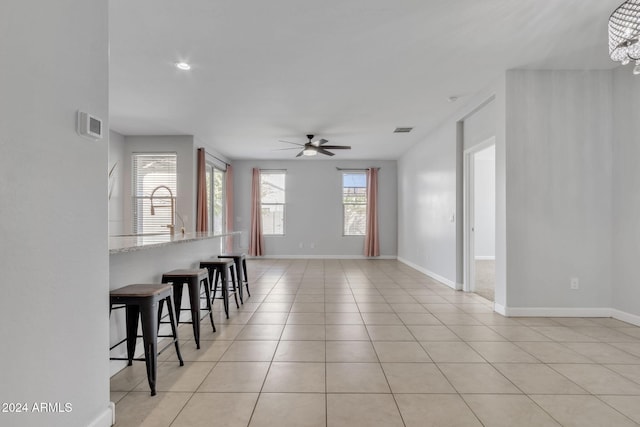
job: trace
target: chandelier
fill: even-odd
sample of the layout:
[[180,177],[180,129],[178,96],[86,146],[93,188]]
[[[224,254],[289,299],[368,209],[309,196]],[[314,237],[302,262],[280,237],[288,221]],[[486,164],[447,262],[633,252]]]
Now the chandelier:
[[625,65],[631,61],[635,61],[634,74],[640,74],[640,0],[627,0],[616,9],[609,18],[608,30],[609,36],[609,51],[611,59],[620,62]]

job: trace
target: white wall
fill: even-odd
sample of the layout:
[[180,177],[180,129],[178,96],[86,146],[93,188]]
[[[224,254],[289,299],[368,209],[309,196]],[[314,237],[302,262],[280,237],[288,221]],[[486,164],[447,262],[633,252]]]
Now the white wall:
[[[609,71],[539,71],[519,70],[507,72],[506,122],[507,186],[507,245],[509,256],[507,261],[508,307],[523,307],[611,307],[612,252],[612,136],[611,101],[612,79]],[[580,278],[580,290],[570,290],[570,277]]]
[[640,160],[640,122],[637,117],[640,112],[640,78],[632,74],[629,66],[617,68],[613,73],[614,97],[613,111],[614,116],[613,160],[614,164],[613,177],[613,274],[614,281],[613,294],[613,308],[635,315],[640,317],[640,290],[637,265],[640,252],[640,168],[638,164]]
[[[285,236],[265,236],[265,256],[350,257],[358,257],[363,255],[365,239],[361,236],[342,236],[342,173],[335,168],[355,168],[379,167],[379,227],[381,256],[395,257],[397,253],[397,174],[395,161],[366,160],[362,161],[314,160],[301,158],[289,161],[237,161],[233,163],[234,171],[235,214],[234,229],[242,231],[241,246],[245,252],[248,248],[250,220],[251,172],[253,167],[265,169],[286,169],[286,203]],[[299,247],[302,242],[303,248]]]
[[474,156],[474,241],[475,245],[474,252],[476,259],[495,259],[495,144],[476,152]]
[[[175,136],[125,136],[123,179],[124,187],[124,234],[132,232],[131,198],[132,192],[131,186],[132,154],[136,153],[157,152],[177,152],[177,185],[176,212],[183,218],[186,231],[195,231],[196,193],[196,150],[193,136],[187,135],[177,135]],[[179,230],[182,224],[176,215],[176,229]]]
[[506,296],[506,257],[504,220],[505,216],[504,79],[500,78],[487,88],[471,98],[455,113],[424,139],[405,153],[398,161],[398,259],[453,287],[461,288],[462,279],[462,223],[463,219],[462,204],[462,151],[495,136],[496,148],[496,212],[496,289],[495,302],[503,306]]
[[113,235],[124,234],[124,184],[123,175],[125,160],[124,150],[125,148],[125,140],[124,136],[114,131],[110,131],[109,134],[108,166],[110,171],[115,166],[109,180],[110,197],[108,202],[109,206],[109,235]]
[[95,142],[76,134],[76,110],[87,111],[103,119],[104,127],[108,130],[108,37],[106,0],[69,0],[29,2],[9,0],[0,2],[1,80],[0,85],[0,237],[3,296],[0,300],[0,359],[3,365],[0,386],[0,402],[58,402],[72,404],[72,413],[0,413],[0,424],[8,426],[110,426],[109,406],[107,200],[107,139]]

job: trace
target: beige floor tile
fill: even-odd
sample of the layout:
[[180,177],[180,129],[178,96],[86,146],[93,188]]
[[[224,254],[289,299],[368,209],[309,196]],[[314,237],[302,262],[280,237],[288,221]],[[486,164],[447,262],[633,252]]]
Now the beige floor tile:
[[403,427],[403,422],[393,397],[391,394],[327,394],[327,427],[342,427],[346,426],[353,427]]
[[402,325],[403,323],[401,319],[396,314],[392,313],[362,313],[362,319],[366,325]]
[[327,293],[325,296],[325,303],[355,303],[355,300],[352,294],[339,294]]
[[546,411],[565,427],[581,427],[614,426],[618,427],[633,426],[636,424],[594,396],[540,395],[534,395],[530,397]]
[[417,295],[413,297],[420,303],[423,304],[437,304],[450,305],[447,300],[440,296],[434,295]]
[[326,363],[326,381],[328,393],[391,393],[382,369],[379,363]]
[[326,362],[378,362],[378,358],[370,341],[326,341]]
[[[360,294],[354,293],[354,299],[358,305],[363,304],[380,304],[387,305],[386,300],[383,296],[379,295],[372,295]],[[389,311],[391,311],[390,306],[389,307]]]
[[539,360],[529,354],[514,344],[509,342],[469,342],[470,346],[490,363],[539,363]]
[[516,345],[524,350],[544,363],[592,363],[592,361],[586,357],[581,355],[561,344],[553,342],[517,342]]
[[329,313],[325,315],[325,323],[328,325],[362,325],[363,321],[360,313]]
[[132,390],[139,384],[144,381],[145,384],[148,384],[147,379],[146,367],[145,362],[134,362],[132,366],[127,366],[116,374],[110,378],[110,391],[120,391],[127,392]]
[[534,326],[533,329],[557,342],[597,342],[598,339],[577,332],[570,327],[562,326]]
[[213,425],[217,427],[247,427],[256,402],[258,398],[258,393],[195,393],[172,424],[171,427],[209,427]]
[[434,394],[397,394],[395,398],[406,426],[407,427],[440,427],[444,426],[451,427],[479,427],[483,426],[459,395],[445,394],[446,395]]
[[276,325],[282,325],[286,323],[288,315],[288,313],[274,312],[263,312],[259,313],[254,313],[251,318],[248,322],[248,324],[253,324]]
[[448,325],[449,329],[463,340],[466,341],[506,341],[506,339],[487,326],[479,325]]
[[554,364],[549,366],[568,378],[572,381],[593,394],[640,395],[640,385],[637,384],[601,365],[589,364]]
[[285,321],[289,325],[325,325],[325,313],[290,313]]
[[220,360],[223,361],[271,361],[278,343],[278,341],[235,341],[223,355]]
[[477,395],[463,395],[464,399],[475,414],[482,422],[485,426],[506,427],[528,427],[561,426],[527,396],[509,395],[475,394]]
[[434,362],[465,363],[486,363],[485,359],[466,343],[462,342],[432,342],[421,342],[422,347],[426,350],[428,354]]
[[256,311],[257,312],[289,312],[293,303],[271,303],[263,302],[260,306]]
[[523,325],[532,327],[537,326],[562,326],[552,318],[536,317],[517,317],[516,320]]
[[411,333],[404,325],[367,325],[366,327],[372,341],[411,341],[415,340],[414,336]]
[[640,364],[640,358],[632,355],[613,346],[605,343],[565,343],[565,346],[587,357],[595,362],[605,364]]
[[274,362],[325,362],[325,341],[280,341],[273,359]]
[[640,327],[630,327],[629,326],[625,327],[616,328],[616,330],[630,336],[640,339]]
[[391,342],[383,341],[375,341],[373,344],[378,357],[381,362],[431,362],[431,360],[422,346],[416,342],[407,342],[395,341]]
[[599,396],[599,398],[615,409],[635,422],[640,424],[640,396],[603,396]]
[[399,313],[427,313],[427,311],[422,304],[416,303],[390,303],[391,306],[394,312]]
[[[209,340],[220,340],[225,341],[234,340],[244,327],[244,325],[235,325],[231,324],[222,326],[214,333],[210,327],[201,328],[200,335],[200,341]],[[195,348],[195,344],[193,341],[193,333],[189,324],[187,329],[181,330],[179,333],[179,337],[188,338]],[[181,325],[181,327],[188,325]]]
[[268,371],[270,364],[269,362],[219,362],[204,380],[197,392],[259,392],[261,389]]
[[405,325],[443,325],[433,314],[427,313],[398,313],[398,316],[402,321]]
[[291,313],[322,313],[325,311],[325,307],[324,302],[320,303],[310,303],[294,302],[291,308]]
[[572,329],[577,332],[597,339],[598,341],[606,343],[627,342],[639,342],[638,338],[631,336],[612,328],[596,326],[591,326],[589,327],[573,327]]
[[322,427],[326,426],[326,401],[325,394],[303,393],[305,394],[287,393],[262,393],[259,399],[253,415],[251,419],[250,427]]
[[192,395],[192,393],[169,392],[158,392],[156,396],[150,396],[148,392],[130,392],[116,404],[116,427],[168,427],[185,405]]
[[263,301],[263,302],[270,303],[287,303],[292,302],[296,299],[296,295],[294,294],[273,294],[266,296]]
[[[182,358],[186,362],[214,362],[219,360],[220,358],[229,347],[233,341],[213,341],[203,340],[201,343],[201,349],[196,349],[195,345],[190,345],[180,346]],[[159,361],[170,361],[177,362],[178,360],[175,350],[172,347],[168,349],[159,356]]]
[[564,376],[544,364],[499,363],[492,365],[497,369],[513,383],[525,393],[530,394],[588,394],[585,390],[569,380]]
[[633,325],[629,323],[627,323],[623,321],[611,318],[593,318],[592,320],[593,322],[598,324],[598,325],[607,327],[612,328],[616,328],[633,327]]
[[338,313],[342,312],[351,313],[358,313],[359,311],[358,307],[356,303],[325,303],[325,313]]
[[417,301],[413,296],[407,295],[384,295],[384,299],[385,299],[387,303],[391,304],[396,303],[417,303]]
[[520,394],[520,390],[516,387],[506,378],[490,364],[474,363],[470,364],[464,363],[438,363],[438,366],[447,378],[459,393],[475,393],[496,394],[503,393]]
[[255,325],[246,325],[236,338],[236,340],[279,340],[283,330],[284,326],[283,324],[275,325],[266,325],[259,324]]
[[326,324],[326,340],[364,340],[369,341],[370,339],[367,330],[364,325],[332,325]]
[[296,324],[287,324],[284,329],[280,340],[297,340],[295,341],[303,340],[325,340],[325,325],[309,324],[298,325]]
[[441,313],[431,312],[437,317],[439,321],[448,326],[481,326],[486,328],[486,326],[482,326],[481,322],[470,315],[465,313]]
[[[186,362],[181,366],[175,362],[163,362],[158,365],[156,389],[159,391],[178,392],[195,392],[201,384],[203,380],[213,368],[216,362]],[[147,381],[143,381],[134,389],[137,391],[146,391],[150,389]]]
[[299,362],[273,362],[270,368],[262,392],[272,392],[293,393],[298,392],[302,393],[307,392],[311,393],[315,392],[320,393],[325,393],[325,363]]
[[434,363],[382,363],[383,370],[393,393],[456,393],[456,392]]
[[489,327],[508,340],[513,342],[524,341],[532,342],[539,341],[552,341],[549,337],[543,335],[526,326],[511,326],[497,325],[493,325]]
[[392,313],[393,311],[390,304],[385,303],[379,303],[365,302],[367,303],[358,302],[358,306],[359,310],[363,313],[367,312],[376,313],[383,313],[385,312]]
[[114,403],[116,403],[120,401],[128,392],[116,391],[111,391],[110,394],[110,401]]
[[636,342],[632,343],[611,343],[611,345],[637,357],[640,357],[640,343],[634,343]]
[[624,364],[626,365],[614,364],[607,364],[606,367],[616,372],[626,378],[636,383],[640,384],[640,365],[630,365]]
[[462,340],[446,326],[420,325],[408,325],[407,327],[418,341],[460,341]]
[[306,294],[300,293],[303,291],[299,291],[299,292],[295,298],[294,302],[297,303],[324,303],[325,301],[325,296],[321,294]]
[[590,318],[574,317],[557,317],[553,319],[561,325],[573,328],[574,327],[590,327],[597,326],[599,325]]

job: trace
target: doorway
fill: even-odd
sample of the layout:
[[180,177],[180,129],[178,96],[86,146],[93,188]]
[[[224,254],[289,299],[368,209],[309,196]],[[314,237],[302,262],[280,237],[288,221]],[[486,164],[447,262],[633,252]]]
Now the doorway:
[[464,291],[473,292],[491,301],[495,300],[495,226],[496,222],[495,207],[495,137],[485,141],[470,148],[464,152],[464,215],[464,234],[465,246],[464,269]]

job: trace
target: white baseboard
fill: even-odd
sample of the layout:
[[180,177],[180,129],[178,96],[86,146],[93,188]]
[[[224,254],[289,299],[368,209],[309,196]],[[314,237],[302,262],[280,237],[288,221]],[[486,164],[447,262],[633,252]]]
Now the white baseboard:
[[563,307],[505,307],[506,316],[513,317],[611,317],[611,310],[608,308],[585,308]]
[[452,288],[457,290],[462,289],[461,285],[457,285],[455,282],[428,270],[401,257],[397,257],[397,260],[418,271]]
[[367,257],[363,255],[264,255],[262,256],[247,256],[248,259],[343,259],[366,260],[394,260],[398,257],[391,255],[383,255],[375,257]]
[[92,421],[88,425],[88,427],[112,427],[115,423],[115,405],[111,401],[108,407],[103,411]]
[[612,313],[611,317],[612,317],[618,320],[632,324],[638,326],[640,326],[640,316],[629,313],[624,312],[616,309],[612,309],[611,311]]
[[497,313],[502,315],[503,316],[507,316],[505,306],[502,305],[494,302],[494,311]]
[[478,261],[486,260],[489,261],[495,261],[495,256],[475,256],[475,260]]

